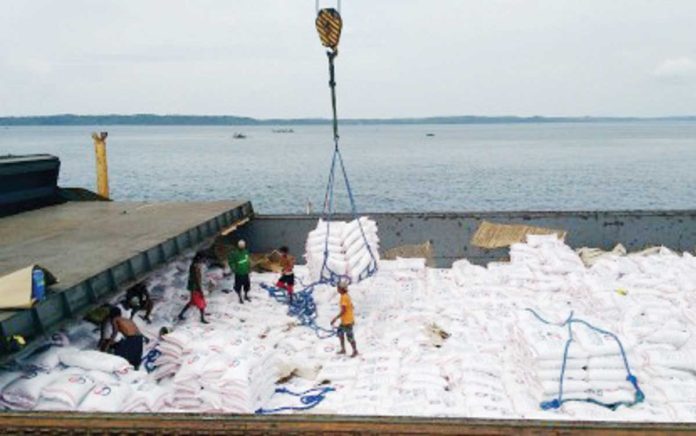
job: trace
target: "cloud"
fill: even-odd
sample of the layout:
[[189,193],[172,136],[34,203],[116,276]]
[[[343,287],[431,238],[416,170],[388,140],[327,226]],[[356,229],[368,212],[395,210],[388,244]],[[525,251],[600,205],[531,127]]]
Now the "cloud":
[[667,59],[660,63],[652,74],[659,79],[665,81],[682,83],[687,82],[696,81],[696,61],[688,57],[681,57],[677,58]]
[[11,74],[35,76],[47,76],[54,72],[54,64],[51,60],[39,57],[33,56],[28,57],[20,55],[18,56],[0,56],[0,73],[2,72]]

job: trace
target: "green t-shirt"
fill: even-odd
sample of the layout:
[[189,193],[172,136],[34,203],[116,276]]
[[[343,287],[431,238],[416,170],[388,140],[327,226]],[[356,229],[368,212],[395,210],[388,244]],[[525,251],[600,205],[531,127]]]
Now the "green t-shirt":
[[250,273],[250,259],[249,252],[245,249],[241,250],[235,250],[231,252],[228,258],[230,268],[236,274],[241,275],[245,275]]

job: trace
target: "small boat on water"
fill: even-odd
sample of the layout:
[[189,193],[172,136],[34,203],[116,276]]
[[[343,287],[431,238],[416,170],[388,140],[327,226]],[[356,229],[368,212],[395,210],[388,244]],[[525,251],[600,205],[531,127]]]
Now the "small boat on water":
[[426,133],[426,137],[433,137],[436,135],[433,133]]
[[237,133],[236,131],[233,136],[234,139],[246,139],[247,137],[246,135],[242,133]]

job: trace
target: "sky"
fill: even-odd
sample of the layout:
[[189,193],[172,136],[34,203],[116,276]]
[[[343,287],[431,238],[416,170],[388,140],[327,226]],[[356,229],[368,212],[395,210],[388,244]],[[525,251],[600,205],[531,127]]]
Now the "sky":
[[[446,115],[645,116],[696,115],[696,0],[342,0],[344,27],[336,63],[339,116],[354,118],[414,117]],[[0,0],[0,116],[129,113],[236,115],[263,118],[329,117],[330,113],[327,62],[314,27],[315,2],[311,0]],[[335,6],[335,1],[321,0],[322,6]]]

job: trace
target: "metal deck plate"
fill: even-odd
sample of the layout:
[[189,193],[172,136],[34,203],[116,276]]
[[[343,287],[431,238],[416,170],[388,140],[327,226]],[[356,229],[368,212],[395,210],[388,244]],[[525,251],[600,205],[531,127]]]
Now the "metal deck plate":
[[0,219],[0,276],[32,264],[38,264],[48,269],[59,279],[59,283],[49,288],[48,298],[30,310],[0,312],[0,335],[20,334],[30,339],[53,330],[65,321],[81,314],[100,300],[140,278],[171,258],[213,236],[222,230],[254,214],[251,204],[245,201],[222,201],[218,202],[156,203],[132,202],[71,202],[14,215]]

